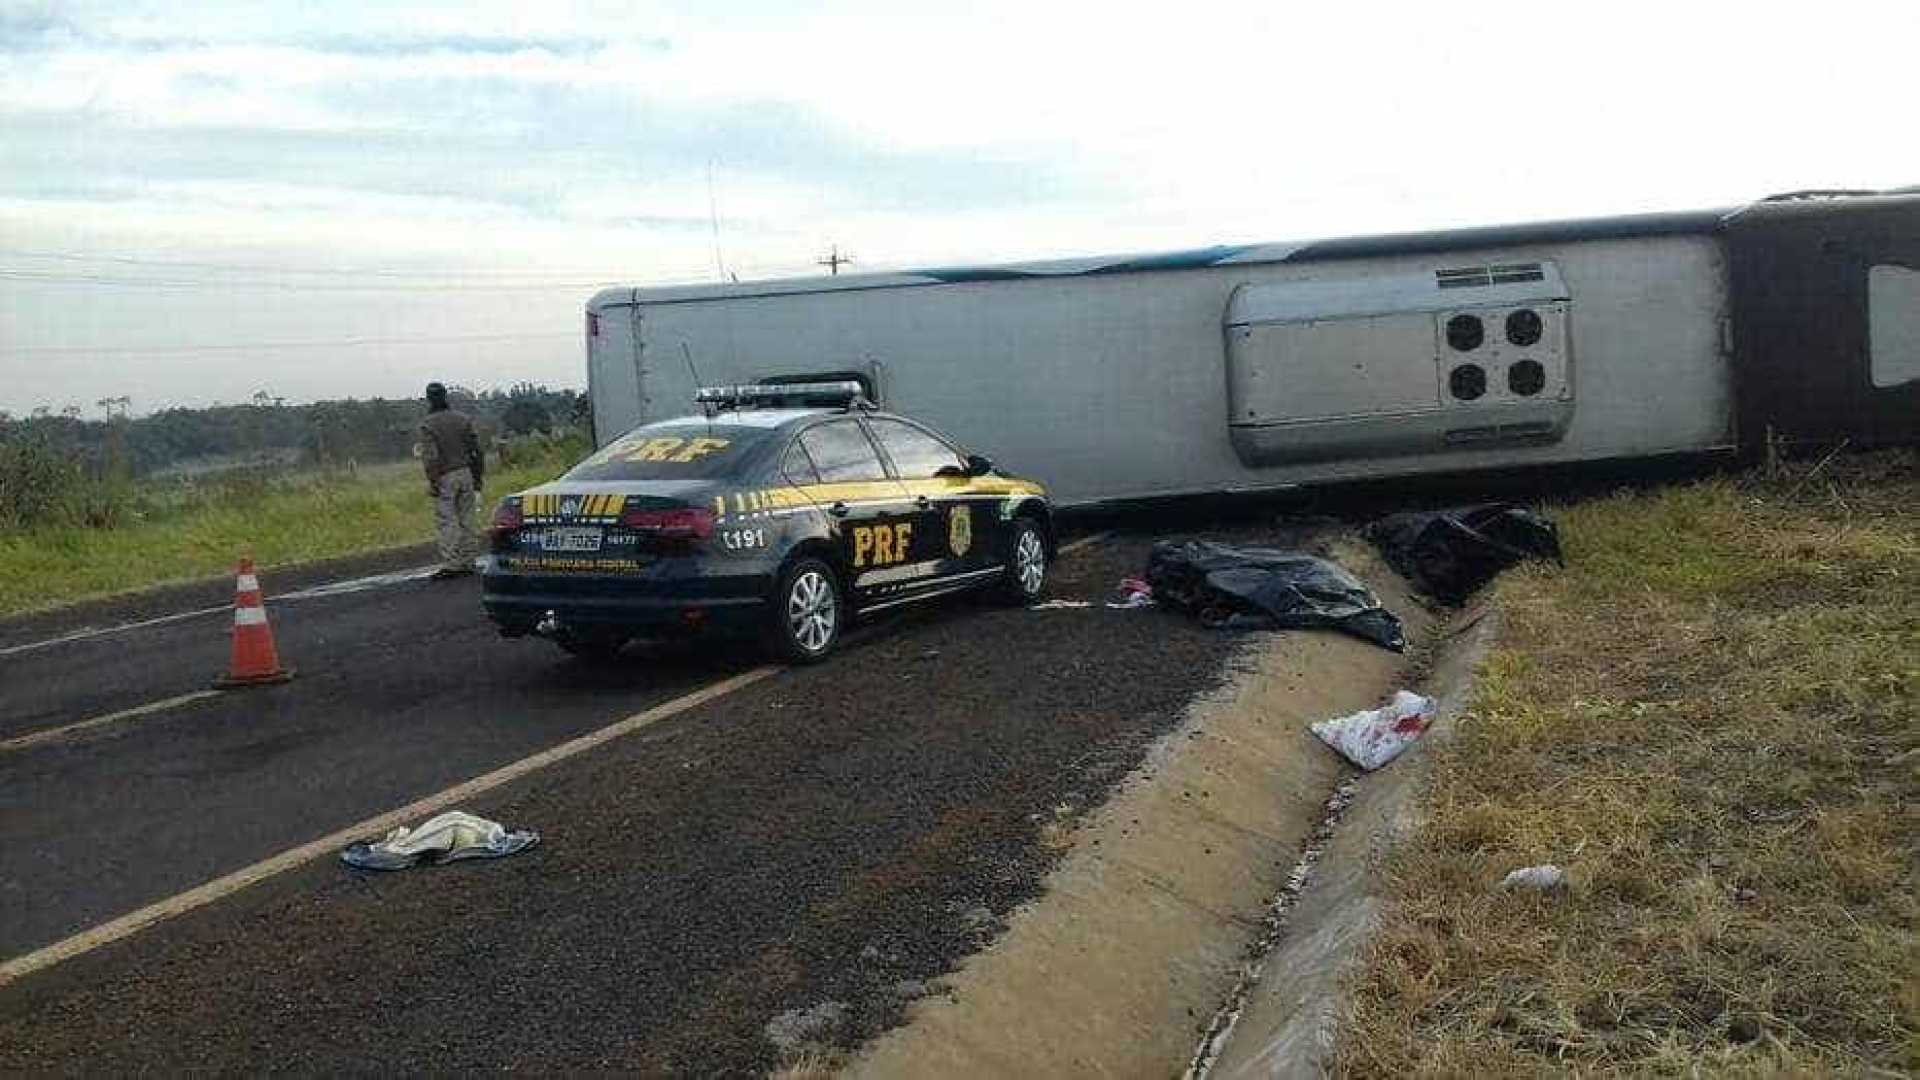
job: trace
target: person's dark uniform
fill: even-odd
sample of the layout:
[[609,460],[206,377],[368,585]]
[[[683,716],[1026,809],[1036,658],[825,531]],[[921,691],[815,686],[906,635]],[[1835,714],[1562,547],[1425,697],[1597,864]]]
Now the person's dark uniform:
[[430,494],[434,498],[438,546],[442,566],[435,576],[473,573],[473,560],[478,552],[478,537],[474,518],[478,493],[483,484],[485,463],[473,423],[467,416],[449,408],[445,386],[435,381],[425,388],[429,411],[419,428],[423,464]]

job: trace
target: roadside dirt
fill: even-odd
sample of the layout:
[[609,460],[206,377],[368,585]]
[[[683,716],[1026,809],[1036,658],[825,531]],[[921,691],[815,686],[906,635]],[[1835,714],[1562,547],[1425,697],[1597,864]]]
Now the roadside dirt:
[[858,1076],[1179,1075],[1201,1036],[1240,976],[1271,898],[1280,890],[1335,786],[1353,770],[1309,733],[1311,721],[1368,707],[1408,682],[1437,621],[1368,550],[1341,542],[1332,554],[1365,581],[1404,622],[1415,649],[1405,656],[1332,632],[1255,633],[1242,640],[1227,684],[1191,707],[1180,725],[1160,739],[1106,803],[1076,826],[1056,824],[1048,840],[1067,852],[1042,883],[1042,896],[1012,914],[1006,933],[910,1010],[910,1023],[870,1044],[848,1070]]

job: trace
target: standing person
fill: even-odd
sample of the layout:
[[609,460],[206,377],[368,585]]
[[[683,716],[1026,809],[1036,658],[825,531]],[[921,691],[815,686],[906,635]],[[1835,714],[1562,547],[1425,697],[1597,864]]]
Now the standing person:
[[425,388],[429,412],[420,424],[420,444],[429,493],[434,498],[438,548],[442,565],[433,576],[440,578],[472,573],[478,542],[474,521],[476,498],[483,483],[485,462],[473,423],[465,414],[450,409],[445,385],[434,381]]

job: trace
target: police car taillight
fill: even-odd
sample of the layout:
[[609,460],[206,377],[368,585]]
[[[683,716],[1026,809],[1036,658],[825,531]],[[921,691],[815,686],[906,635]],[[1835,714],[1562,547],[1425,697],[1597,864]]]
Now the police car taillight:
[[715,517],[712,511],[700,508],[676,508],[672,509],[628,509],[621,515],[620,522],[625,527],[664,539],[703,540],[710,538],[714,529]]

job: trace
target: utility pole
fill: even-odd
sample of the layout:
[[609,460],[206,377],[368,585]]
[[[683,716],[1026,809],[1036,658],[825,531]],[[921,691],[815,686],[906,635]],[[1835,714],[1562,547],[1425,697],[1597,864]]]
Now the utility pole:
[[839,266],[843,264],[849,264],[856,260],[850,255],[843,255],[838,252],[837,244],[834,244],[829,256],[817,260],[817,264],[829,267],[831,276],[837,276]]

